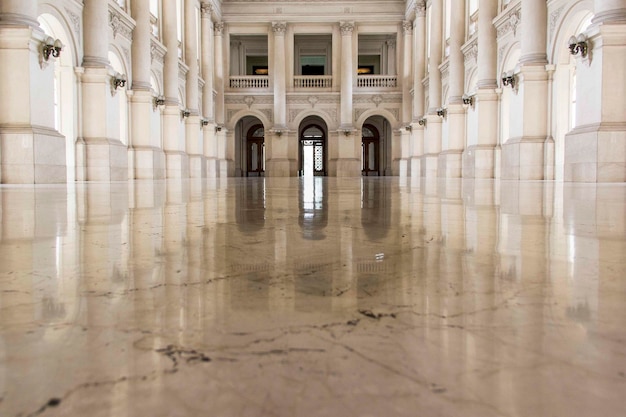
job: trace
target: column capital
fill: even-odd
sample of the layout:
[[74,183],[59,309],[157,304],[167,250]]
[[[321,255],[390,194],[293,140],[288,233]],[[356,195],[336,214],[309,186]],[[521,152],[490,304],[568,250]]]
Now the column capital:
[[413,31],[413,22],[409,20],[406,20],[402,22],[403,31],[405,35],[411,35]]
[[425,17],[426,15],[426,1],[422,0],[423,1],[417,1],[414,7],[416,17]]
[[214,25],[214,32],[216,36],[222,36],[225,26],[224,22],[220,22],[222,21],[218,22],[215,22]]
[[202,2],[201,5],[201,17],[211,19],[214,8],[212,4]]
[[342,35],[345,36],[352,35],[353,31],[355,27],[355,23],[353,21],[347,22],[349,21],[341,21],[339,24]]
[[275,34],[279,36],[281,36],[285,34],[287,27],[287,23],[285,22],[272,22],[272,29]]

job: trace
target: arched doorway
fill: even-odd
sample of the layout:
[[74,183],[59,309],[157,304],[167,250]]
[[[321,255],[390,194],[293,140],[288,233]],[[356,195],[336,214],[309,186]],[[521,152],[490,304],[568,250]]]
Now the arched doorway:
[[377,128],[370,124],[365,124],[362,129],[362,176],[380,176],[380,134]]
[[264,176],[265,168],[265,155],[264,132],[264,128],[262,124],[256,124],[249,128],[246,135],[246,176],[252,176],[257,177]]
[[308,117],[301,123],[299,131],[299,175],[304,177],[313,176],[327,176],[327,127],[323,120],[317,117]]

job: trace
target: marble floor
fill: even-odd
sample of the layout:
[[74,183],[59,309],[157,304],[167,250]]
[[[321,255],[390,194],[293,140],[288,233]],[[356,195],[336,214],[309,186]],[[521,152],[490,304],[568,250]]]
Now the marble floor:
[[549,182],[429,181],[392,178],[340,179],[334,178],[234,179],[82,184],[71,186],[0,186],[0,417],[62,416],[119,417],[234,416],[463,416],[626,416],[626,184],[562,184]]

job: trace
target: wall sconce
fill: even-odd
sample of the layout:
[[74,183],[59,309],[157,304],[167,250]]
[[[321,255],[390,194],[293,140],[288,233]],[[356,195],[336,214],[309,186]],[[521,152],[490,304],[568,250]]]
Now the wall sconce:
[[183,119],[189,117],[191,113],[190,112],[188,109],[183,109],[185,110],[181,110],[181,116]]
[[447,116],[447,109],[442,107],[440,109],[439,107],[436,111],[437,116],[444,118]]
[[409,132],[412,131],[412,126],[409,124],[408,124],[404,126],[404,130]]
[[462,97],[462,101],[464,106],[473,106],[475,101],[474,96],[472,95],[464,94]]
[[121,88],[125,87],[127,80],[126,75],[117,73],[112,77],[112,84],[114,89]]
[[159,96],[153,98],[153,108],[155,108],[160,107],[165,105],[165,98],[163,95],[159,95]]
[[578,34],[580,35],[570,37],[568,42],[569,46],[570,53],[574,56],[580,54],[582,58],[586,58],[588,51],[588,44],[586,36],[583,34]]
[[222,126],[218,125],[215,127],[215,132],[221,132],[222,128]]
[[49,36],[42,42],[42,52],[43,60],[48,61],[51,55],[54,59],[59,57],[63,47],[62,42],[58,39],[54,39]]
[[423,117],[418,120],[418,124],[421,126],[426,126],[426,122],[427,122],[426,118]]
[[209,120],[204,118],[203,117],[200,121],[200,125],[201,127],[206,126],[209,124]]
[[516,78],[513,72],[511,71],[512,72],[503,73],[503,75],[501,79],[503,87],[504,86],[509,86],[513,89],[515,89],[517,83],[516,82]]
[[344,127],[339,129],[338,128],[338,132],[343,133],[344,137],[345,135],[346,137],[351,135],[353,131],[353,129],[349,127]]

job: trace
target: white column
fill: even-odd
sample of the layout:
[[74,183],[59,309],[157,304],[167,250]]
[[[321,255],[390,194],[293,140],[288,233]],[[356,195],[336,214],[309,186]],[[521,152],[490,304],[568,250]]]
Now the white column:
[[149,0],[134,0],[131,4],[131,14],[136,23],[133,33],[132,52],[132,60],[133,74],[131,87],[133,92],[131,99],[131,112],[130,127],[131,131],[129,155],[129,159],[132,163],[132,178],[139,179],[160,179],[165,177],[165,167],[163,161],[164,156],[161,150],[153,144],[150,130],[152,112],[155,111],[152,103],[153,99],[151,91],[150,79],[151,59],[150,51],[151,45],[151,29],[149,5]]
[[443,18],[443,1],[432,1],[430,5],[430,53],[428,69],[429,89],[429,105],[425,135],[425,152],[422,162],[422,173],[427,177],[436,177],[438,173],[438,161],[441,150],[442,134],[442,118],[435,113],[441,106],[442,86],[440,69],[442,54]]
[[201,8],[201,50],[202,76],[204,81],[202,107],[202,115],[208,122],[203,129],[203,154],[206,159],[206,173],[207,177],[215,177],[217,172],[216,169],[216,150],[214,99],[214,39],[212,18],[213,6],[210,4],[202,3]]
[[403,127],[401,131],[401,148],[398,175],[405,177],[410,175],[409,167],[411,155],[410,140],[411,140],[410,125],[412,118],[412,99],[410,91],[413,85],[412,70],[413,31],[413,22],[409,20],[402,23],[403,41],[402,72],[401,84],[402,86],[402,123]]
[[497,14],[498,0],[479,0],[477,45],[478,49],[477,54],[478,77],[477,84],[478,89],[475,98],[475,106],[478,120],[477,145],[471,146],[463,153],[463,175],[467,178],[494,178],[497,151],[498,101],[496,75],[497,68],[496,59],[497,55],[496,30],[492,22]]
[[274,119],[275,129],[286,130],[287,125],[286,106],[286,65],[285,58],[286,54],[285,47],[285,34],[287,27],[286,22],[272,22],[272,29],[274,36],[273,67],[274,101]]
[[626,33],[626,0],[594,0],[595,14],[591,26],[584,34],[587,38],[588,51],[586,56],[576,55],[576,78],[578,99],[576,105],[576,127],[565,136],[565,180],[587,182],[626,182],[626,111],[626,93],[626,82],[620,69],[625,67]]
[[128,148],[117,139],[110,138],[108,132],[107,102],[111,93],[111,77],[109,73],[108,49],[109,43],[109,32],[108,19],[101,18],[108,15],[108,2],[101,0],[85,0],[83,11],[83,26],[89,29],[84,31],[84,54],[83,65],[85,71],[82,77],[82,95],[83,133],[84,147],[78,146],[78,152],[84,151],[83,161],[85,165],[83,173],[79,173],[78,178],[82,177],[87,180],[108,181],[124,180],[128,179]]
[[177,23],[176,1],[162,1],[163,30],[163,41],[167,50],[164,60],[164,73],[163,77],[165,101],[165,106],[163,112],[163,140],[166,157],[166,177],[171,178],[181,178],[189,176],[189,165],[188,158],[184,151],[184,138],[180,138],[181,113],[179,99],[179,69]]
[[[54,74],[56,57],[50,56],[48,61],[43,60],[41,49],[42,43],[47,36],[41,30],[36,20],[37,14],[37,0],[1,0],[0,5],[0,61],[2,68],[0,79],[0,157],[0,183],[61,183],[66,181],[65,138],[55,129],[54,112]],[[72,54],[68,47],[60,53]],[[36,90],[36,94],[27,94]]]
[[[502,146],[502,179],[537,180],[545,179],[546,162],[544,156],[547,144],[551,145],[553,141],[548,136],[548,73],[545,67],[547,60],[546,50],[547,46],[547,2],[542,0],[522,0],[521,42],[520,73],[517,80],[519,87],[518,94],[522,95],[522,137],[502,138],[508,140]],[[553,160],[548,163],[553,164]]]
[[224,126],[225,120],[225,114],[224,91],[225,87],[224,64],[224,39],[223,35],[225,26],[223,22],[216,22],[214,25],[214,42],[215,54],[214,77],[214,85],[217,92],[215,102],[215,120],[219,130],[216,134],[217,164],[218,175],[225,178],[228,174],[229,168],[226,154],[227,136],[227,132]]
[[424,126],[418,123],[424,117],[425,95],[423,80],[425,76],[426,54],[425,42],[426,26],[426,2],[422,0],[416,3],[415,8],[414,42],[413,89],[413,120],[411,125],[412,139],[413,143],[412,148],[411,173],[411,177],[418,177],[422,175],[421,170],[421,158],[424,153]]
[[347,129],[351,130],[353,127],[352,116],[353,104],[352,106],[354,75],[353,62],[353,41],[354,22],[340,22],[341,38],[341,93],[340,97],[341,102],[340,123],[342,129]]
[[465,70],[464,55],[461,49],[465,38],[465,0],[450,0],[451,13],[449,51],[449,87],[447,111],[448,133],[448,146],[439,159],[439,175],[448,178],[460,178],[462,171],[462,153],[465,147],[466,133],[465,127],[466,123],[465,110],[463,106],[462,98],[464,91],[464,78]]
[[185,26],[184,24],[185,52],[185,61],[189,69],[186,78],[186,109],[191,113],[185,120],[185,138],[186,152],[189,159],[189,177],[198,178],[205,176],[205,161],[202,155],[202,150],[200,144],[200,137],[199,92],[198,35],[197,30],[199,29],[197,26],[199,14],[198,4],[196,0],[186,0],[184,4]]

